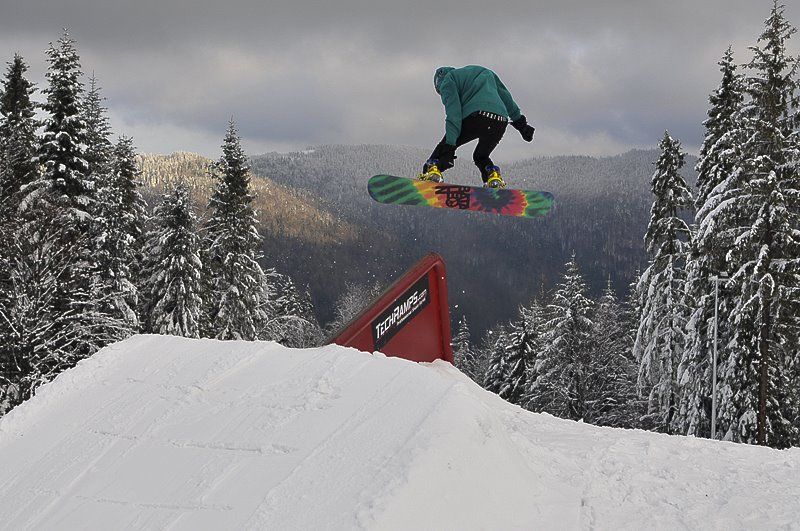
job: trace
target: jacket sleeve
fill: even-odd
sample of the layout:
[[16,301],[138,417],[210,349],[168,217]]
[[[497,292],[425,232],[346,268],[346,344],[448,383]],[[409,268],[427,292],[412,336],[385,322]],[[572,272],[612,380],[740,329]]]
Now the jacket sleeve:
[[499,95],[507,110],[511,121],[514,121],[520,118],[522,114],[518,106],[513,99],[511,94],[496,74],[495,75],[495,79]]
[[446,119],[446,143],[455,146],[460,135],[462,120],[462,107],[460,97],[455,83],[451,76],[446,76],[440,86],[440,92],[442,101],[445,107]]

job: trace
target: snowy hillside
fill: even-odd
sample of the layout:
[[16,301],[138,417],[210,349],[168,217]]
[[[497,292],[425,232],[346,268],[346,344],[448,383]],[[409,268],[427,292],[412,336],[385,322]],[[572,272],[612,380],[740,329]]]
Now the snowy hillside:
[[630,431],[599,428],[526,412],[479,388],[446,363],[422,365],[334,346],[311,350],[290,350],[271,343],[223,342],[140,335],[107,348],[42,388],[37,396],[0,420],[0,529],[48,528],[311,529],[446,529],[648,529],[703,528],[726,529],[781,528],[800,529],[800,449],[784,451]]

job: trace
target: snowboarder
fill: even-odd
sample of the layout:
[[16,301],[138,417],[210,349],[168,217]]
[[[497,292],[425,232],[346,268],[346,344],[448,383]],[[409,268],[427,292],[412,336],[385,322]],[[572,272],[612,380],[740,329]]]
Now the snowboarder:
[[446,134],[424,165],[418,179],[442,182],[442,172],[453,166],[457,148],[473,140],[479,139],[473,154],[473,160],[480,170],[485,187],[502,188],[506,185],[501,176],[499,168],[490,160],[490,155],[504,135],[510,118],[512,127],[518,130],[525,141],[532,142],[535,130],[527,121],[505,86],[494,72],[482,66],[472,65],[460,68],[441,67],[436,70],[434,76],[434,86],[445,107],[446,117]]

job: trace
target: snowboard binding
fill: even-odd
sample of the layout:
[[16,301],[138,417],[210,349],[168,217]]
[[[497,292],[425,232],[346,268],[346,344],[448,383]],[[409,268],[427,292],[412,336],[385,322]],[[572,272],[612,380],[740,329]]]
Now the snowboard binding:
[[486,169],[488,176],[484,185],[485,187],[490,188],[505,188],[506,184],[499,172],[499,167],[495,166],[487,166]]
[[423,173],[418,175],[418,179],[424,181],[429,181],[437,183],[443,183],[443,178],[442,174],[437,165],[438,161],[434,160],[430,160],[423,166]]

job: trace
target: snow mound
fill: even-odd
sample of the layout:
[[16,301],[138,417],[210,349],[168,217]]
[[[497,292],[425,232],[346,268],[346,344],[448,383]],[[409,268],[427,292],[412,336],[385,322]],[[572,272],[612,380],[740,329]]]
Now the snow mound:
[[606,429],[529,413],[484,391],[447,363],[418,364],[333,346],[306,350],[288,349],[272,343],[226,342],[137,335],[103,350],[42,388],[37,396],[0,420],[0,527],[10,529],[44,528],[313,529],[489,529],[800,528],[800,449],[782,451],[635,431]]

